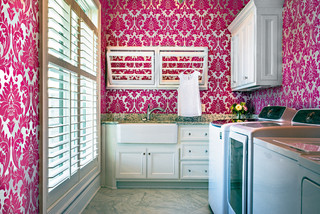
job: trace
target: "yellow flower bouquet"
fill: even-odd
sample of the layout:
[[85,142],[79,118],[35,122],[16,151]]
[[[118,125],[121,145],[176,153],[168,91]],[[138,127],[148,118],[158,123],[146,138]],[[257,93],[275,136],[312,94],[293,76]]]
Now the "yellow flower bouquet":
[[231,105],[230,109],[232,113],[237,115],[237,119],[241,119],[241,115],[244,114],[246,114],[248,110],[248,109],[245,102],[240,102],[240,104],[235,103]]

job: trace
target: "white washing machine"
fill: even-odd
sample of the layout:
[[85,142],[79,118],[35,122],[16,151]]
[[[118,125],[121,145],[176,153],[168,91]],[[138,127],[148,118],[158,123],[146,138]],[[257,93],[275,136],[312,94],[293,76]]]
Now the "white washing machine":
[[[269,137],[255,138],[253,148],[253,164],[252,207],[253,213],[266,214],[280,214],[287,213],[294,214],[303,213],[307,214],[312,213],[319,213],[320,209],[319,201],[320,197],[319,174],[320,172],[318,164],[318,170],[314,167],[309,167],[310,165],[308,158],[312,153],[317,153],[320,157],[320,127],[317,129],[304,129],[305,132],[309,132],[308,135],[316,138],[297,138]],[[305,154],[309,155],[305,158],[300,158]],[[316,199],[318,203],[311,203]],[[300,201],[304,201],[302,207]],[[303,212],[299,212],[302,208]],[[310,198],[314,200],[309,201]]]
[[299,188],[301,205],[300,209],[302,214],[320,214],[320,152],[317,153],[305,154],[300,156],[299,161],[300,166],[299,177]]
[[[293,119],[293,124],[275,123],[250,123],[232,126],[230,129],[227,164],[228,168],[227,173],[227,190],[228,212],[232,214],[261,213],[253,210],[253,187],[254,171],[254,158],[259,157],[255,152],[253,148],[253,140],[257,137],[281,137],[308,138],[312,137],[316,138],[320,138],[320,127],[314,125],[314,119],[316,118],[320,119],[317,114],[320,114],[320,109],[312,110],[302,110],[298,111]],[[265,166],[259,170],[263,172],[269,168],[272,164],[264,161]],[[288,173],[290,171],[295,172],[296,165],[293,161],[291,169],[287,169]],[[284,213],[291,213],[290,210],[297,210],[298,208],[294,207],[288,207],[288,210]],[[267,203],[265,206],[265,212],[270,213],[270,207]],[[287,171],[273,172],[276,173],[282,173]],[[287,176],[287,183],[291,179]],[[313,126],[304,126],[309,123]],[[292,161],[295,158],[291,158]],[[287,189],[286,191],[291,191]]]
[[224,214],[228,213],[227,192],[227,169],[227,164],[226,166],[227,158],[227,146],[229,138],[230,127],[236,124],[251,123],[271,123],[274,121],[278,123],[290,123],[292,119],[296,112],[296,110],[290,108],[279,106],[269,106],[264,108],[263,108],[258,117],[258,119],[251,119],[244,122],[236,122],[232,120],[224,120],[214,121],[210,124],[209,129],[209,196],[208,194],[210,209],[216,214]]

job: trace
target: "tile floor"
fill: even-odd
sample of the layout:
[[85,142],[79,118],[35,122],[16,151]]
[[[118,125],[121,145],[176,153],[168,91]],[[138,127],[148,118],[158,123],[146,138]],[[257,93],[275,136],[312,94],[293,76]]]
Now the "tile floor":
[[109,214],[211,214],[211,211],[208,205],[208,191],[204,189],[122,189],[114,190],[105,188],[101,188],[83,212],[83,214],[100,214],[104,213]]

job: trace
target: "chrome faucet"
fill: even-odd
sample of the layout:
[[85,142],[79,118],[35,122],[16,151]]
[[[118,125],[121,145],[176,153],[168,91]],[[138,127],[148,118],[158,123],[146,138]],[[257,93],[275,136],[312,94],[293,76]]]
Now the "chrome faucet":
[[164,111],[161,107],[157,107],[150,110],[150,104],[148,104],[147,115],[147,116],[146,120],[149,121],[150,120],[150,116],[153,111],[158,110],[162,112],[164,112]]

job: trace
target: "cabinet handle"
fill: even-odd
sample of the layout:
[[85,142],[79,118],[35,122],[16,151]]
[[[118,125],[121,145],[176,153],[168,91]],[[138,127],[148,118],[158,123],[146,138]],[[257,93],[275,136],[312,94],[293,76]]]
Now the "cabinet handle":
[[191,136],[191,133],[189,133],[189,136]]
[[190,168],[188,171],[189,172],[191,172]]
[[191,153],[191,150],[189,150],[189,153]]

